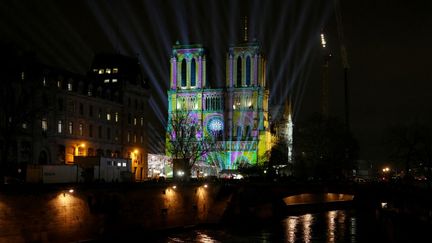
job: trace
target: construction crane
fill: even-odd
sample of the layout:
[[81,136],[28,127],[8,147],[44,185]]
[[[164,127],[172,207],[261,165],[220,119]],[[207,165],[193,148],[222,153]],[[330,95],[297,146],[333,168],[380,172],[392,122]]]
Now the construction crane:
[[349,66],[348,62],[347,53],[344,40],[344,35],[342,19],[340,4],[339,0],[334,0],[334,7],[336,19],[337,29],[340,46],[340,51],[342,64],[344,72],[344,97],[345,119],[345,125],[348,132],[350,130],[349,115],[349,99],[348,78],[348,74]]

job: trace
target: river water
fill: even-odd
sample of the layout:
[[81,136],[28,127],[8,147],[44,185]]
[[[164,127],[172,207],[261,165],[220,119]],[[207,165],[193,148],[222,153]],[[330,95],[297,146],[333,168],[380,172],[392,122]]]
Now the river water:
[[270,223],[249,225],[245,224],[236,225],[235,227],[219,226],[205,227],[179,231],[153,237],[148,239],[148,242],[200,242],[204,243],[223,242],[287,242],[291,243],[298,242],[350,242],[354,243],[359,242],[431,242],[432,237],[428,233],[428,227],[408,219],[399,218],[394,218],[390,216],[384,216],[375,212],[360,212],[353,210],[335,210],[323,212],[287,216],[281,220],[275,221]]

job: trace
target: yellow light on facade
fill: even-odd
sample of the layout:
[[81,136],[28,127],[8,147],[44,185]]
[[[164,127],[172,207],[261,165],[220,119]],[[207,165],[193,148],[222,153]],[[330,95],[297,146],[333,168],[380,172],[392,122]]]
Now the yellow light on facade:
[[82,143],[80,146],[84,148],[85,147],[85,143]]
[[137,149],[135,149],[134,152],[136,154],[138,154],[139,150]]

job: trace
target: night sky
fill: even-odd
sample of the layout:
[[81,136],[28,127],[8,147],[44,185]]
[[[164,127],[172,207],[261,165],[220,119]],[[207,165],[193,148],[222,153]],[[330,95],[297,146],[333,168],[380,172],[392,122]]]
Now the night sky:
[[[218,0],[196,1],[144,1],[44,1],[0,1],[0,43],[11,42],[23,49],[34,51],[43,62],[83,74],[87,72],[94,54],[100,52],[116,52],[127,55],[138,56],[143,68],[143,73],[152,88],[152,98],[150,103],[153,113],[152,127],[163,132],[167,109],[166,92],[169,82],[169,58],[172,46],[177,40],[183,44],[202,43],[208,51],[212,87],[219,87],[224,83],[225,73],[224,59],[228,46],[243,40],[242,28],[244,16],[248,16],[248,28],[249,38],[259,41],[268,60],[267,78],[271,91],[271,105],[282,105],[289,93],[294,99],[294,120],[300,121],[312,113],[319,111],[320,66],[322,62],[320,39],[321,29],[327,36],[328,48],[333,57],[330,61],[330,114],[343,119],[343,69],[339,53],[340,43],[335,20],[333,0],[276,1],[227,1]],[[348,78],[350,94],[350,118],[352,131],[360,143],[360,159],[385,158],[381,147],[383,131],[390,125],[418,120],[432,125],[431,95],[432,89],[432,68],[428,66],[432,63],[432,3],[428,1],[375,0],[353,1],[341,0],[341,14],[349,65]]]

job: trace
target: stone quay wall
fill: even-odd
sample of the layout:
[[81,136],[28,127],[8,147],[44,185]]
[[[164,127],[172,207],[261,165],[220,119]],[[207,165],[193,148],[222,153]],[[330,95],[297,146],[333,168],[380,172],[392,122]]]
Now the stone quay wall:
[[178,184],[166,183],[156,183],[154,184],[112,184],[90,185],[14,185],[0,187],[0,242],[69,242],[96,239],[113,236],[114,237],[133,232],[138,235],[156,231],[200,224],[219,223],[232,196],[230,190],[221,185],[198,183]]

